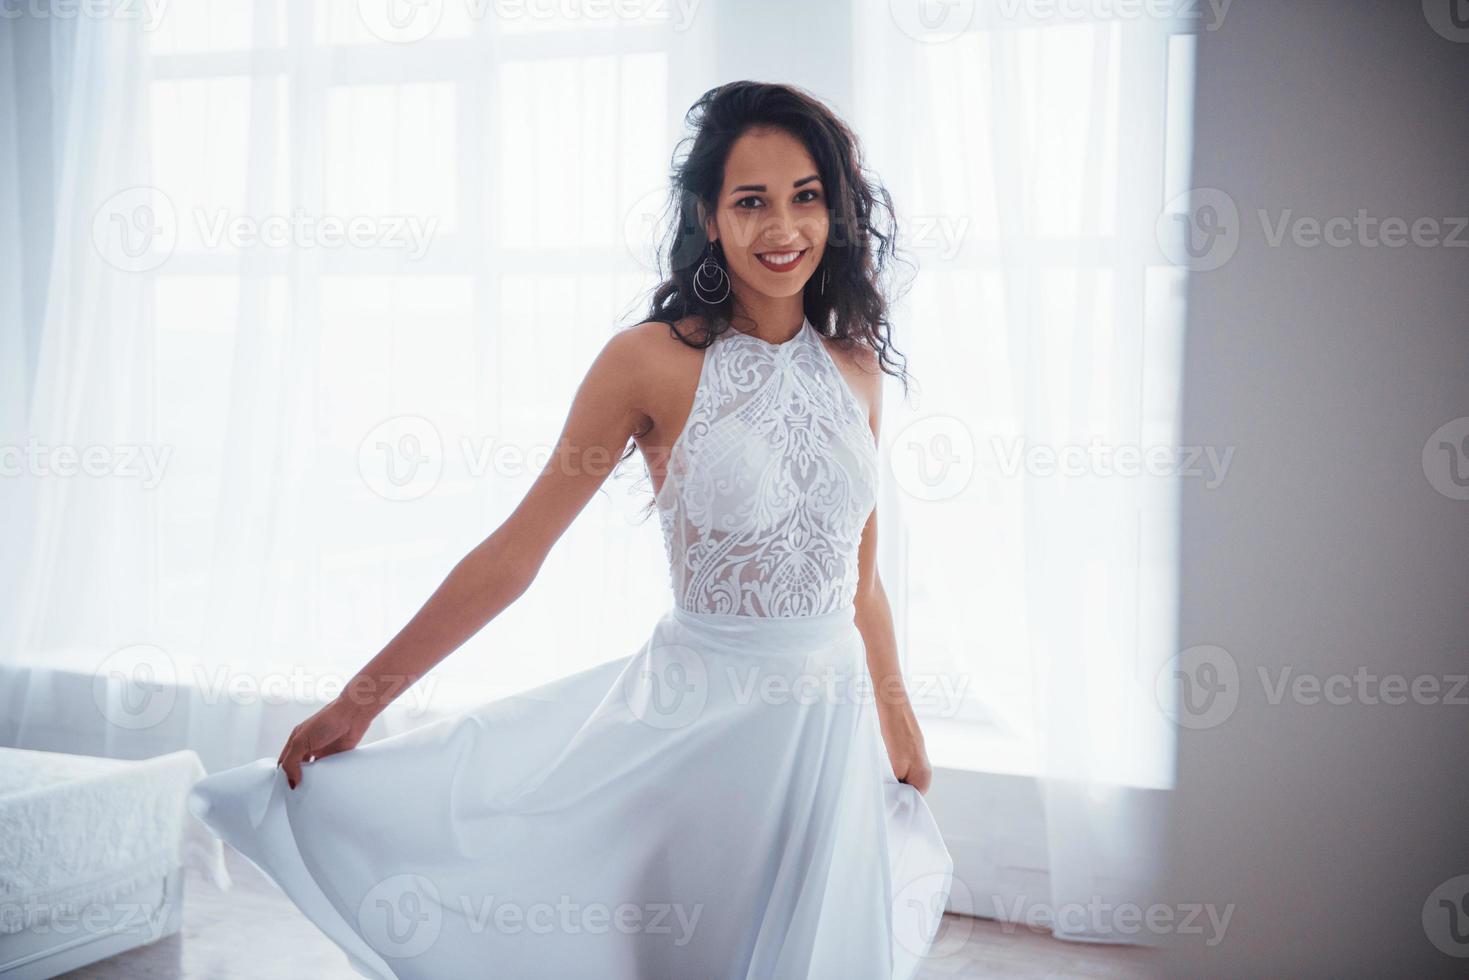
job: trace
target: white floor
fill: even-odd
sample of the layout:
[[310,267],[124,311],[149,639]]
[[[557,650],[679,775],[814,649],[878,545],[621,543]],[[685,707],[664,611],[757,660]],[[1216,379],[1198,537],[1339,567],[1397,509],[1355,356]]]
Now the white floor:
[[[236,887],[223,893],[190,874],[187,880],[183,926],[178,935],[65,975],[68,980],[310,980],[361,980],[337,949],[295,910],[294,906],[238,854],[228,852],[228,865]],[[931,958],[920,975],[920,980],[975,980],[979,978],[1133,978],[1149,975],[1150,950],[1058,942],[1045,933],[983,919],[947,916],[939,945],[948,954]]]

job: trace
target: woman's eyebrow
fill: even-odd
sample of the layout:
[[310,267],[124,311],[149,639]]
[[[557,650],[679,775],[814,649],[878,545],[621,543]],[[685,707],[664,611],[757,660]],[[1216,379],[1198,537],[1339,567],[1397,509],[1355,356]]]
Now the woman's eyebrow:
[[[745,191],[755,191],[764,192],[767,190],[767,186],[763,184],[744,184],[734,188],[730,193],[735,193]],[[819,179],[819,175],[813,174],[802,178],[793,182],[793,187],[798,188],[804,184]]]

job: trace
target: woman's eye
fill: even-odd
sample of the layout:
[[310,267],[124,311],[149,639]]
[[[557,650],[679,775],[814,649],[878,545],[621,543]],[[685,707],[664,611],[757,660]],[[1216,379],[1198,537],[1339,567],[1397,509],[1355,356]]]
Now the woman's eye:
[[[764,205],[760,198],[754,195],[737,200],[733,206],[737,209],[751,210]],[[798,203],[810,203],[820,198],[820,190],[806,189],[798,192],[796,196]]]

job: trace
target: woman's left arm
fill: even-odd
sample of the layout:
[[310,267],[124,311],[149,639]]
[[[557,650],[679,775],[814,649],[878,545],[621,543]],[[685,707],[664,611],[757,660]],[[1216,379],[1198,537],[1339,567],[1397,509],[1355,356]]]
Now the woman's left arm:
[[[864,640],[868,670],[872,682],[881,731],[895,775],[899,781],[912,785],[921,793],[927,793],[932,777],[921,730],[906,690],[899,661],[891,610],[877,568],[877,511],[875,506],[867,521],[859,547],[859,578],[855,602],[855,622]],[[869,407],[869,422],[875,441],[880,444],[881,389],[882,373],[876,370],[864,378]],[[875,355],[867,360],[875,368]]]
[[[921,793],[927,793],[932,774],[919,724],[906,691],[899,662],[890,607],[875,566],[870,557],[862,563],[867,569],[861,577],[871,577],[865,588],[859,584],[856,600],[855,622],[864,640],[868,670],[872,682],[881,732],[895,775],[899,781],[911,784]],[[864,555],[868,550],[868,543],[875,540],[876,514],[875,509],[865,528],[861,550]]]

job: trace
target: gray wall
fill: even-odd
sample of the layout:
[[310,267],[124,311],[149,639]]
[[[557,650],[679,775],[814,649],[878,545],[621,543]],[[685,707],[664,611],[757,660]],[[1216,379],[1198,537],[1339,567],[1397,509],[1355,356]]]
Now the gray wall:
[[[70,36],[68,21],[28,16],[0,17],[0,170],[6,186],[0,187],[0,445],[24,445],[24,423],[40,346],[41,322],[50,273],[54,205],[53,142],[55,138],[51,76],[52,45]],[[15,548],[5,540],[6,560],[0,561],[0,636],[14,619],[12,604],[20,594],[24,563],[14,560]],[[0,515],[26,514],[32,504],[29,481],[0,478]],[[32,7],[11,5],[1,9],[12,13]]]
[[[1425,927],[1424,903],[1442,882],[1469,872],[1469,794],[1466,789],[1469,706],[1441,704],[1307,704],[1289,695],[1273,706],[1257,669],[1305,674],[1447,675],[1469,673],[1469,504],[1436,491],[1421,462],[1425,444],[1439,426],[1469,413],[1469,247],[1269,246],[1256,211],[1299,216],[1444,217],[1469,215],[1469,46],[1440,37],[1416,0],[1401,3],[1233,4],[1221,30],[1200,38],[1193,186],[1223,189],[1240,209],[1238,250],[1222,267],[1192,277],[1186,358],[1183,443],[1238,447],[1227,481],[1215,491],[1184,481],[1179,648],[1209,643],[1225,648],[1240,672],[1233,712],[1219,724],[1182,731],[1172,841],[1171,901],[1236,904],[1223,943],[1208,949],[1199,937],[1181,937],[1164,963],[1168,976],[1464,976],[1469,960],[1451,958],[1429,943],[1429,928],[1445,933],[1448,911],[1437,906]],[[1448,458],[1436,451],[1442,483]]]

